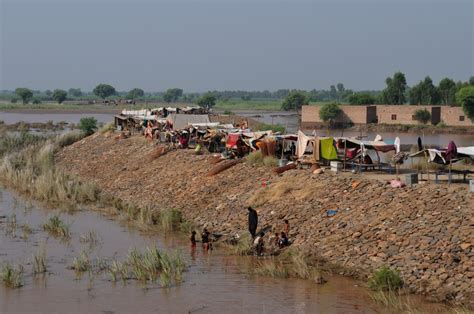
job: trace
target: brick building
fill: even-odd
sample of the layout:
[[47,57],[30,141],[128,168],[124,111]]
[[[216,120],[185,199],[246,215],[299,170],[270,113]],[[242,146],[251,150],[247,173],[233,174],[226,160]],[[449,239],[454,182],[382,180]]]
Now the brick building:
[[[470,119],[466,117],[461,107],[439,106],[390,105],[369,105],[365,106],[349,105],[340,105],[341,111],[335,120],[335,123],[344,124],[352,123],[357,124],[380,123],[378,124],[421,124],[414,117],[415,111],[419,109],[427,109],[431,114],[431,124],[435,125],[441,122],[449,126],[474,126],[474,124]],[[319,125],[324,122],[319,118],[319,112],[320,106],[310,106],[302,106],[301,125],[302,128],[311,128]]]

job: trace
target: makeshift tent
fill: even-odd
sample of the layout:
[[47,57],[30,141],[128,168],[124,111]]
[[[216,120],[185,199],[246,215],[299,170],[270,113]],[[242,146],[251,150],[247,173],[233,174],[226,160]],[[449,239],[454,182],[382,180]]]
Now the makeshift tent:
[[182,114],[181,114],[171,114],[167,117],[167,121],[173,125],[173,129],[177,130],[182,129],[194,124],[199,123],[210,123],[209,116],[207,115]]

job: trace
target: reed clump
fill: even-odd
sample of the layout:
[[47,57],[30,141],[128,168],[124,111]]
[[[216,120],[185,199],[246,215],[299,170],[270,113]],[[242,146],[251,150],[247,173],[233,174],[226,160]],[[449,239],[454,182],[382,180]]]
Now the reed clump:
[[37,252],[32,256],[33,274],[39,274],[46,273],[47,269],[46,251],[44,247],[41,247],[38,252]]
[[92,263],[86,251],[84,251],[84,250],[80,252],[79,256],[74,258],[73,261],[72,265],[72,269],[79,273],[88,271],[92,269]]
[[240,237],[236,238],[234,238],[226,243],[225,246],[230,250],[233,255],[238,255],[240,256],[249,255],[253,253],[253,244],[251,236],[247,233],[243,233]]
[[9,263],[6,263],[1,266],[0,271],[0,278],[4,285],[11,288],[18,288],[24,285],[23,277],[24,269],[22,265],[13,265]]
[[62,238],[68,240],[71,238],[70,230],[70,226],[62,221],[59,216],[55,215],[54,215],[49,218],[45,224],[43,224],[43,229],[49,233],[51,235],[55,237]]
[[384,266],[374,272],[368,282],[368,286],[373,290],[380,291],[394,291],[403,287],[403,281],[398,272],[386,266]]
[[162,229],[165,231],[173,231],[178,229],[180,225],[183,221],[182,214],[179,210],[175,209],[165,209],[160,212],[159,217]]

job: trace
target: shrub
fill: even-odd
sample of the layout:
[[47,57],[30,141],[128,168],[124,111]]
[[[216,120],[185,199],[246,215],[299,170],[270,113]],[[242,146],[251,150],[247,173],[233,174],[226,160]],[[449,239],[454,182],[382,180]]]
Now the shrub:
[[376,290],[390,290],[392,291],[401,288],[403,285],[403,281],[397,271],[393,270],[386,266],[383,267],[376,271],[369,280],[368,284],[371,289]]
[[263,158],[263,164],[267,167],[277,167],[278,165],[278,161],[275,157],[271,156],[267,156]]
[[37,98],[34,98],[32,101],[33,104],[40,104],[41,102],[41,100]]
[[23,270],[24,270],[22,265],[12,265],[8,263],[6,263],[1,267],[0,274],[0,278],[4,284],[5,285],[12,288],[17,288],[23,286]]
[[427,124],[431,119],[431,114],[428,110],[424,109],[419,109],[415,111],[414,116],[415,120],[416,120],[424,124]]
[[293,90],[287,95],[282,104],[282,109],[286,111],[293,110],[299,110],[301,109],[303,105],[308,105],[309,103],[309,98],[306,93],[301,91]]
[[264,157],[262,152],[259,150],[258,150],[250,153],[246,158],[246,162],[250,164],[250,165],[254,165],[259,166],[263,165],[263,161]]
[[224,115],[236,115],[230,110],[226,109],[224,112]]
[[461,105],[463,110],[467,117],[473,121],[474,121],[474,86],[468,86],[461,88],[456,94],[456,98],[457,102]]
[[84,132],[85,135],[88,136],[94,133],[97,129],[97,120],[93,117],[83,117],[85,118],[81,118],[78,127],[79,129]]
[[11,101],[11,103],[16,104],[18,101],[18,99],[16,98],[12,98]]
[[99,132],[102,134],[106,133],[110,131],[114,131],[115,129],[115,124],[112,120],[112,122],[110,122],[104,125],[100,128]]
[[327,103],[329,104],[325,104],[320,108],[319,113],[320,118],[325,122],[329,122],[332,123],[336,118],[340,111],[339,105],[335,103]]

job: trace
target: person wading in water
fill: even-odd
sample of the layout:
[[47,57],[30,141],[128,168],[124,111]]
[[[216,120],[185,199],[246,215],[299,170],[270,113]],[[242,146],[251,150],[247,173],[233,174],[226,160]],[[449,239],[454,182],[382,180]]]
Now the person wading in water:
[[258,216],[256,211],[252,207],[248,207],[248,223],[249,231],[253,239],[255,238],[256,234],[257,227],[258,223]]

